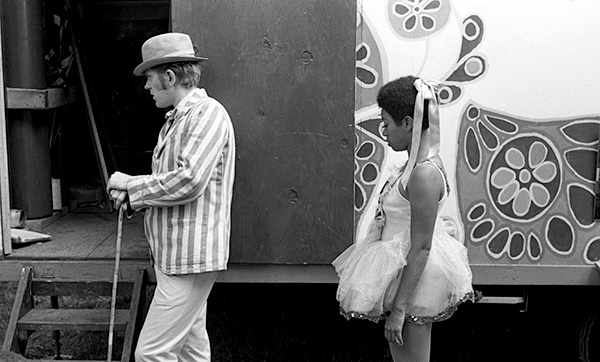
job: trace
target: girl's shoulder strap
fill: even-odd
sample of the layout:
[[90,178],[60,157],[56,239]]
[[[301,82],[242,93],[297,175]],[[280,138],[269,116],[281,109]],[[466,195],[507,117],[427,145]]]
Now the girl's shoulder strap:
[[422,161],[418,163],[425,163],[433,165],[440,173],[441,174],[444,181],[446,190],[446,194],[449,194],[451,189],[450,188],[449,181],[445,169],[443,168],[438,164],[430,158],[429,158]]

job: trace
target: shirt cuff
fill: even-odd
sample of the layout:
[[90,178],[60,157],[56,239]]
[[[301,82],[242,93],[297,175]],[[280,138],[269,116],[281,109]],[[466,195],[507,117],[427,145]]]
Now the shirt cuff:
[[130,205],[133,210],[137,210],[145,207],[144,200],[144,192],[146,180],[147,176],[134,176],[128,181],[127,186],[127,190],[129,198]]

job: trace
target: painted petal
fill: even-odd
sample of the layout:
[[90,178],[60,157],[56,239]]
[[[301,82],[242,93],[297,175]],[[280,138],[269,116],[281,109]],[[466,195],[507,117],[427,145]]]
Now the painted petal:
[[516,175],[514,171],[510,169],[505,167],[501,167],[494,172],[491,177],[491,183],[495,188],[501,189],[505,187],[511,183],[516,180]]
[[548,153],[547,147],[543,143],[539,142],[534,142],[531,146],[529,150],[529,164],[532,168],[536,168],[539,165],[545,160]]
[[437,0],[432,0],[434,1],[429,1],[429,3],[425,5],[424,10],[424,11],[431,12],[437,12],[441,7],[441,1]]
[[376,165],[372,163],[367,163],[364,167],[362,171],[362,178],[365,184],[370,184],[377,180],[379,173]]
[[484,219],[474,227],[471,233],[471,237],[474,242],[477,242],[482,240],[490,235],[490,233],[494,231],[494,224],[492,220],[490,219]]
[[568,201],[572,212],[578,222],[583,225],[590,226],[594,224],[594,199],[595,197],[593,193],[582,185],[578,184],[571,184],[568,188]]
[[548,205],[550,199],[550,195],[547,189],[538,183],[533,182],[530,187],[530,195],[533,203],[540,207],[544,207]]
[[518,191],[513,204],[513,212],[518,216],[522,216],[526,215],[529,210],[531,203],[531,199],[529,190],[523,188]]
[[481,149],[476,136],[473,127],[468,127],[465,137],[465,153],[466,161],[472,171],[476,171],[481,165],[482,158],[481,155]]
[[357,211],[361,210],[365,204],[365,192],[363,188],[356,182],[354,184],[354,206]]
[[508,241],[510,235],[509,230],[505,228],[492,237],[492,239],[488,242],[487,246],[488,250],[493,257],[500,257],[504,250]]
[[474,221],[478,220],[479,219],[484,216],[486,209],[486,208],[485,204],[480,204],[473,206],[467,215],[468,215],[469,220]]
[[373,68],[366,66],[356,66],[356,79],[359,84],[364,88],[371,88],[375,86],[378,82],[378,78],[376,73]]
[[592,263],[600,260],[600,238],[597,238],[590,241],[587,246],[586,249],[584,256],[588,261],[588,262]]
[[416,27],[417,21],[417,17],[414,15],[412,15],[408,17],[404,23],[404,27],[406,31],[411,31],[415,29]]
[[528,246],[528,251],[529,255],[533,260],[537,260],[540,257],[542,250],[541,244],[537,236],[533,234],[532,233],[529,237]]
[[498,138],[483,122],[479,121],[477,124],[478,129],[482,140],[486,147],[491,150],[495,149],[498,146],[499,142]]
[[598,151],[593,149],[572,149],[565,152],[565,158],[568,164],[576,175],[586,181],[594,183],[596,179],[596,166],[598,155]]
[[525,239],[524,235],[518,232],[511,236],[510,241],[508,252],[509,257],[513,259],[519,259],[523,254],[525,250]]
[[358,46],[356,52],[356,58],[357,62],[364,62],[368,60],[369,56],[369,49],[367,45],[363,43]]
[[393,7],[395,14],[401,17],[405,15],[410,12],[410,8],[409,7],[405,5],[400,3],[396,3]]
[[471,79],[475,79],[481,75],[485,70],[485,60],[478,56],[471,56],[464,64],[464,68],[465,72]]
[[539,181],[543,183],[547,183],[553,180],[557,175],[557,169],[554,163],[549,161],[545,161],[533,170],[533,174],[535,178]]
[[423,29],[427,30],[431,30],[435,28],[435,19],[434,19],[431,17],[424,14],[421,17],[421,25]]
[[505,159],[509,166],[510,166],[514,169],[520,169],[524,167],[525,165],[525,159],[523,154],[518,150],[514,148],[509,148],[505,155]]
[[513,134],[517,132],[518,130],[518,125],[511,121],[510,120],[486,115],[486,118],[493,126],[502,131],[509,134]]
[[584,144],[591,145],[598,141],[598,130],[599,124],[592,121],[576,121],[564,127],[563,127],[562,131],[567,138],[572,142],[580,144]]
[[546,238],[553,251],[561,255],[569,255],[573,250],[575,240],[574,239],[574,231],[572,225],[566,220],[559,216],[555,216],[548,220],[546,228]]
[[498,200],[496,201],[502,205],[504,205],[511,201],[514,198],[518,191],[520,186],[518,182],[514,181],[509,184],[509,185],[502,189],[498,196]]

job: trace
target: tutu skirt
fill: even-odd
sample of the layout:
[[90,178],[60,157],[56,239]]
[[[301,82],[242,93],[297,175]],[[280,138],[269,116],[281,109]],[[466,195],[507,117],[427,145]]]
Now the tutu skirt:
[[[385,318],[392,309],[395,297],[399,287],[403,270],[406,265],[406,258],[410,249],[409,231],[396,234],[392,240],[376,240],[352,245],[336,258],[332,263],[339,277],[337,296],[342,314],[348,318],[357,318],[378,321]],[[439,221],[433,236],[431,250],[421,277],[409,301],[406,319],[419,324],[444,320],[450,317],[460,303],[473,299],[472,274],[469,266],[466,247],[445,231],[443,226]]]

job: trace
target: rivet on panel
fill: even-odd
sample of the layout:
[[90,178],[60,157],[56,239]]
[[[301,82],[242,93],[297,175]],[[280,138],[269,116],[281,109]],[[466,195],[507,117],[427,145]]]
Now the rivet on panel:
[[305,65],[309,65],[313,60],[314,59],[312,53],[306,50],[304,50],[301,55],[302,63]]

